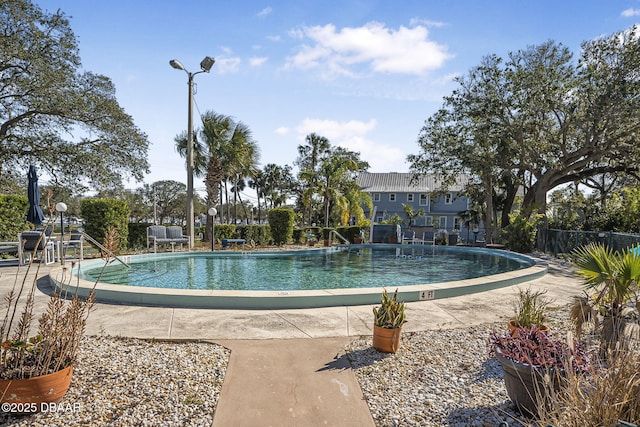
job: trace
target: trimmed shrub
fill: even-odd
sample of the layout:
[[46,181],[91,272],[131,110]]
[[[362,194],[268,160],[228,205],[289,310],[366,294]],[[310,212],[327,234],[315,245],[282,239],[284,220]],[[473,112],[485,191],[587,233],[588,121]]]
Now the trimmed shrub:
[[327,240],[329,239],[329,235],[331,231],[335,230],[335,228],[331,227],[325,227],[327,228],[322,228],[322,236],[323,240]]
[[354,238],[359,237],[360,237],[361,231],[364,229],[359,226],[351,226],[347,227],[338,227],[336,230],[337,232],[351,243],[354,243]]
[[27,196],[11,195],[0,195],[0,241],[15,241],[19,233],[27,229],[33,228],[25,221],[29,205]]
[[128,223],[128,238],[127,245],[129,249],[137,250],[142,249],[146,249],[147,245],[147,227],[154,224],[148,223]]
[[257,245],[262,245],[260,246],[268,245],[271,240],[270,230],[268,225],[242,225],[242,226],[236,226],[237,234],[241,239],[245,239],[248,243],[252,241]]
[[274,244],[278,245],[282,245],[292,240],[293,233],[293,229],[295,217],[295,212],[288,208],[274,208],[269,211],[268,215],[270,231]]
[[223,239],[232,239],[239,238],[237,232],[237,226],[234,224],[216,224],[214,232],[216,241],[219,241]]
[[109,228],[112,227],[116,229],[119,239],[118,248],[122,250],[126,249],[128,242],[128,225],[129,209],[128,205],[125,201],[112,199],[100,198],[84,198],[81,203],[81,207],[82,215],[86,222],[85,227],[85,232],[99,242],[104,242],[105,237]]

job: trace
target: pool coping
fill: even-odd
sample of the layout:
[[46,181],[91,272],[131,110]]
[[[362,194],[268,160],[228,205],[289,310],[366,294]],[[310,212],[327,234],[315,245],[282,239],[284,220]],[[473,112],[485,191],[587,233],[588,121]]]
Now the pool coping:
[[[189,290],[162,288],[128,287],[110,284],[89,282],[74,275],[67,264],[50,270],[49,278],[51,285],[57,289],[86,298],[95,286],[95,299],[101,303],[182,308],[243,309],[295,309],[378,304],[383,289],[394,290],[394,286],[383,287],[316,290],[265,290],[253,291],[225,290]],[[500,274],[456,281],[402,286],[397,287],[400,298],[407,302],[424,301],[454,297],[502,288],[537,279],[543,277],[548,271],[546,263],[521,254],[499,250],[475,248],[475,249],[530,260],[532,266]],[[225,255],[239,256],[247,253],[242,252],[225,252]],[[101,260],[88,260],[80,264],[105,262]],[[75,263],[75,270],[80,266]]]

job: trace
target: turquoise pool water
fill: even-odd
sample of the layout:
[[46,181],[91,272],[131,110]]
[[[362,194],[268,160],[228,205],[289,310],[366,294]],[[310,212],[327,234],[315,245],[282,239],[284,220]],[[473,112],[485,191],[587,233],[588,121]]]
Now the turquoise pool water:
[[[458,247],[405,245],[366,245],[345,250],[270,252],[199,252],[137,256],[131,257],[130,269],[118,264],[109,265],[99,279],[102,283],[161,288],[215,290],[310,290],[354,288],[391,287],[454,281],[497,274],[529,267],[534,263],[529,259],[510,252]],[[98,280],[102,267],[93,267],[89,264],[79,272],[81,278],[90,281]]]

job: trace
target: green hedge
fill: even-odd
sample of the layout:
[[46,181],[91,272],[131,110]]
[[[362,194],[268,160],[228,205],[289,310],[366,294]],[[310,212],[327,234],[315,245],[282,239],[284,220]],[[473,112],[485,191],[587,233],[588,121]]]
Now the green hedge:
[[11,195],[0,195],[0,241],[16,241],[20,232],[32,228],[32,225],[26,221],[26,217],[29,205],[27,196]]
[[335,230],[351,243],[354,243],[354,238],[359,237],[360,237],[361,233],[364,229],[358,226],[350,226],[348,227],[339,227]]
[[285,244],[292,240],[293,234],[293,229],[295,217],[295,212],[288,208],[274,208],[269,211],[268,215],[271,234],[274,244],[279,245]]
[[257,245],[263,246],[269,244],[272,239],[270,231],[270,227],[267,225],[242,225],[236,227],[237,234],[238,238],[245,239],[248,243],[252,241]]
[[146,249],[147,245],[147,227],[154,225],[150,223],[128,223],[128,248],[135,250]]
[[125,201],[112,199],[100,198],[84,198],[81,203],[81,207],[82,215],[85,220],[85,232],[93,238],[102,243],[109,228],[113,227],[117,230],[119,238],[119,249],[122,250],[126,249],[128,242],[128,227],[129,207]]

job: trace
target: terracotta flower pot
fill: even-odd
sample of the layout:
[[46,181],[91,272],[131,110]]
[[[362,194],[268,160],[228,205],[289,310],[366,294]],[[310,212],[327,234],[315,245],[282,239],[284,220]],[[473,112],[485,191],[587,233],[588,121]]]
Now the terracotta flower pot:
[[377,350],[381,352],[388,353],[394,353],[398,350],[400,343],[401,332],[402,328],[385,328],[375,325],[374,326],[373,343],[373,347]]
[[[12,404],[36,404],[38,409],[41,403],[58,403],[66,393],[70,385],[74,368],[70,366],[66,368],[54,373],[32,378],[11,380],[0,380],[0,402]],[[35,412],[30,410],[28,412]]]

